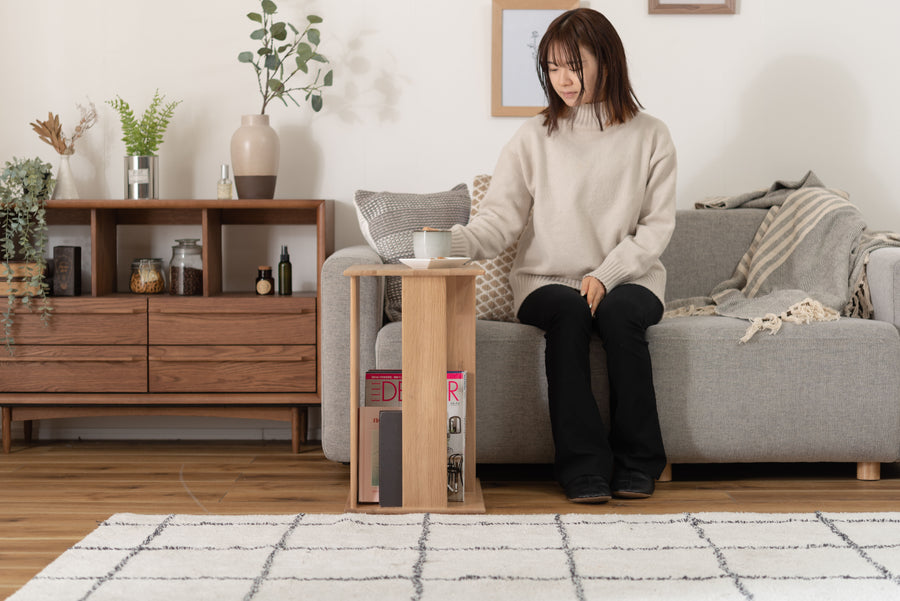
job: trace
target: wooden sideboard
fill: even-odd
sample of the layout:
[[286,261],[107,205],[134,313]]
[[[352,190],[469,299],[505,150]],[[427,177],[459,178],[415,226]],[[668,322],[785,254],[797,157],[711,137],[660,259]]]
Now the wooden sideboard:
[[[91,261],[91,295],[52,298],[53,315],[48,326],[41,325],[39,315],[19,310],[15,316],[13,356],[0,350],[0,402],[4,453],[10,451],[12,421],[24,421],[26,438],[30,438],[32,419],[109,415],[183,415],[236,417],[291,421],[292,448],[296,453],[305,434],[306,408],[320,404],[320,299],[317,292],[296,292],[290,296],[257,296],[252,290],[255,274],[248,274],[246,291],[223,292],[223,227],[230,225],[315,225],[317,243],[315,261],[318,287],[322,264],[333,249],[333,202],[322,200],[50,200],[47,205],[48,222],[52,225],[86,225],[90,227]],[[117,264],[132,257],[117,257],[118,225],[199,225],[202,248],[203,294],[196,296],[146,295],[117,292]],[[292,254],[293,264],[312,259]]]

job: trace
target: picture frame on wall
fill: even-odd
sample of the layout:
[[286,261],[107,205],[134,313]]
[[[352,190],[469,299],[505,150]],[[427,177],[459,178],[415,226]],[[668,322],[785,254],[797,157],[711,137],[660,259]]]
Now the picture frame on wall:
[[492,31],[492,73],[491,116],[532,116],[538,114],[547,105],[538,77],[536,63],[538,45],[550,23],[565,11],[579,7],[579,0],[493,0]]
[[649,0],[649,14],[735,14],[737,0],[701,0],[691,3],[686,3],[675,0]]

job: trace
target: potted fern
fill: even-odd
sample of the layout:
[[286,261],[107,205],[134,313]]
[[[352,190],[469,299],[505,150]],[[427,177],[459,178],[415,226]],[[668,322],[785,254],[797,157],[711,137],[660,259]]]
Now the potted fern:
[[174,101],[164,104],[165,97],[156,90],[149,106],[138,121],[129,104],[119,96],[106,102],[119,113],[127,155],[125,159],[125,198],[130,199],[158,198],[158,148],[163,142],[163,136],[172,117],[175,108],[181,101]]
[[46,213],[46,202],[50,198],[55,182],[52,176],[52,166],[37,158],[25,160],[15,158],[7,163],[0,177],[0,255],[0,290],[7,299],[7,304],[0,318],[3,328],[3,342],[11,355],[14,341],[12,331],[15,310],[19,303],[23,309],[33,310],[35,303],[34,298],[42,299],[38,310],[44,323],[49,320],[51,309],[47,296],[48,286],[44,279],[47,263],[45,256],[48,240]]

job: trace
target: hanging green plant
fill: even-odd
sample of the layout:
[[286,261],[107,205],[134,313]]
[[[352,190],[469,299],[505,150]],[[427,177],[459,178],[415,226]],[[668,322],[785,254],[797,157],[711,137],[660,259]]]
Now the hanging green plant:
[[[287,106],[286,97],[296,105],[301,106],[291,93],[301,92],[305,94],[304,101],[308,101],[315,112],[321,111],[323,104],[322,89],[333,84],[333,73],[330,69],[322,76],[322,69],[317,69],[313,82],[304,86],[290,82],[298,73],[309,74],[311,63],[328,64],[328,60],[318,52],[321,35],[317,25],[324,21],[321,17],[314,15],[307,16],[308,23],[302,31],[293,24],[273,20],[278,6],[271,0],[261,0],[261,12],[249,12],[246,17],[262,26],[251,31],[250,38],[262,44],[256,51],[243,51],[238,56],[239,62],[251,64],[256,72],[262,103],[260,114],[264,114],[271,99],[279,99]],[[288,41],[288,29],[294,35]]]
[[0,257],[0,274],[5,282],[7,304],[0,318],[3,326],[3,342],[11,355],[14,342],[12,331],[16,306],[21,305],[23,309],[34,310],[34,298],[42,299],[38,308],[43,323],[48,323],[52,311],[47,294],[49,289],[44,277],[47,265],[45,256],[48,243],[46,204],[51,195],[55,181],[52,176],[52,166],[37,157],[33,159],[7,161],[0,177]]

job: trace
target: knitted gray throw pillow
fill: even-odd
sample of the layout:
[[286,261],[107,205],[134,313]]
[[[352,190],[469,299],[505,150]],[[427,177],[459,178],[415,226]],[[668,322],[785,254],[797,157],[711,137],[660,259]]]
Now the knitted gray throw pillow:
[[[385,263],[399,263],[399,259],[413,257],[412,232],[427,226],[440,229],[449,229],[453,224],[467,224],[471,205],[467,186],[463,182],[448,191],[428,194],[357,191],[355,195],[355,206],[360,227],[364,237],[369,244],[380,256]],[[396,321],[401,319],[401,279],[397,277],[387,277],[385,283],[386,305],[385,310],[390,320]]]

